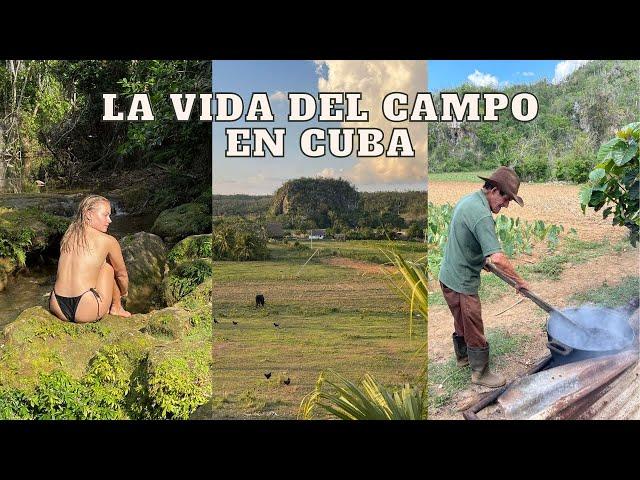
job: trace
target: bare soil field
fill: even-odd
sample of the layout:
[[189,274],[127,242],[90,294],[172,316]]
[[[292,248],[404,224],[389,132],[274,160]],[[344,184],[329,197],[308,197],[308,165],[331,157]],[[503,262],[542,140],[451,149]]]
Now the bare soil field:
[[[511,202],[509,208],[501,210],[501,214],[530,221],[537,220],[562,225],[567,233],[570,228],[575,228],[581,240],[601,240],[608,237],[612,242],[624,237],[626,233],[625,229],[612,226],[610,219],[603,220],[601,212],[595,212],[589,208],[584,215],[581,210],[579,199],[580,185],[557,183],[522,183],[519,190],[519,195],[524,199],[524,207],[520,207],[515,202]],[[454,205],[464,196],[482,187],[482,180],[478,178],[478,182],[458,182],[448,181],[430,182],[428,193],[429,201],[435,204],[442,204],[449,203]]]

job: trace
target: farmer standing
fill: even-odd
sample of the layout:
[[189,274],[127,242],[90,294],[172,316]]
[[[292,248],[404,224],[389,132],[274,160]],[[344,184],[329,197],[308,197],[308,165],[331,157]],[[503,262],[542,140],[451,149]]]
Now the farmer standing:
[[486,261],[490,261],[516,282],[518,292],[523,288],[529,289],[529,284],[519,276],[503,252],[495,231],[495,221],[491,213],[498,214],[501,208],[508,208],[511,199],[523,206],[523,199],[517,195],[520,179],[512,168],[502,166],[498,168],[489,178],[479,177],[486,182],[481,189],[462,198],[456,206],[453,212],[439,275],[440,284],[445,299],[454,318],[453,344],[458,366],[470,365],[472,372],[472,383],[494,388],[502,386],[506,383],[505,378],[489,371],[489,345],[485,337],[478,290],[480,283],[480,273]]

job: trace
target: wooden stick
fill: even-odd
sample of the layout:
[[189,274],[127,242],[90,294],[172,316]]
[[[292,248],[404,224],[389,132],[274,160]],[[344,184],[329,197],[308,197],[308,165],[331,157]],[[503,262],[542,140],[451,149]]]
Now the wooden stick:
[[520,299],[515,303],[509,307],[502,311],[494,315],[495,316],[497,316],[509,310],[519,304],[526,299],[524,297]]

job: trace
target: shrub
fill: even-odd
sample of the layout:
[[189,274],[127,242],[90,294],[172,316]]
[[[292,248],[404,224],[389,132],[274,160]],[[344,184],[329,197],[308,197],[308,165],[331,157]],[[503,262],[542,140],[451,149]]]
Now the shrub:
[[550,171],[548,161],[544,158],[536,156],[525,156],[515,165],[515,170],[522,181],[543,181],[549,179]]
[[556,168],[556,176],[558,180],[563,180],[578,183],[583,183],[587,181],[589,177],[589,174],[593,165],[591,159],[584,157],[577,157],[570,154],[560,158],[557,163]]

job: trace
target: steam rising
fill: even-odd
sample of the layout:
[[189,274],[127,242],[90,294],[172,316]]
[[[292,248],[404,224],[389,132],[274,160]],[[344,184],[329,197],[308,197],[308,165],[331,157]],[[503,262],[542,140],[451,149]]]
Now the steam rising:
[[573,325],[558,315],[551,314],[548,326],[549,334],[558,341],[576,349],[592,351],[615,351],[624,349],[633,343],[634,333],[628,322],[629,312],[622,308],[616,309],[592,306],[581,306],[583,307],[566,309],[561,312],[579,324],[583,329]]

